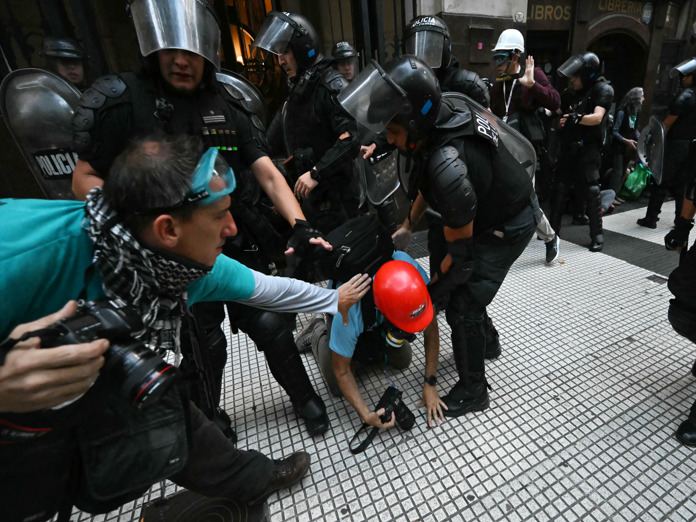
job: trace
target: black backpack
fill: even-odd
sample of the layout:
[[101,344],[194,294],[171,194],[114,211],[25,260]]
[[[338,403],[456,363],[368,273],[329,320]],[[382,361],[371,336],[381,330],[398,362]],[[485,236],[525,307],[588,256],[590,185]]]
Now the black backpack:
[[347,281],[358,273],[366,273],[373,277],[382,265],[391,259],[394,251],[394,245],[389,232],[374,215],[367,214],[356,217],[349,220],[329,233],[325,238],[334,248],[330,251],[325,251],[323,256],[319,259],[317,265],[323,278],[343,282]]

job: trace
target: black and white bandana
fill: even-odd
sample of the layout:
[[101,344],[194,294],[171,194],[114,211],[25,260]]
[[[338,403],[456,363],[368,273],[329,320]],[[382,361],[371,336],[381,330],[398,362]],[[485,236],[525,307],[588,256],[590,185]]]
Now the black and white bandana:
[[156,351],[173,350],[179,353],[179,339],[181,320],[186,311],[187,287],[194,281],[206,275],[213,268],[151,250],[142,245],[120,221],[116,213],[104,199],[101,187],[96,187],[87,194],[85,207],[88,233],[95,246],[94,262],[102,277],[104,290],[109,299],[119,299],[136,310],[141,317],[145,327],[142,332],[134,332],[134,336]]

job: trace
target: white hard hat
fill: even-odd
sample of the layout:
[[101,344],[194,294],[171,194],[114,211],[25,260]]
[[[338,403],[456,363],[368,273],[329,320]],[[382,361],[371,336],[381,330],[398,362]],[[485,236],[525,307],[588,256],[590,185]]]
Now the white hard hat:
[[521,53],[525,52],[523,36],[519,30],[515,29],[506,29],[501,34],[493,50],[494,51],[512,51],[517,50]]

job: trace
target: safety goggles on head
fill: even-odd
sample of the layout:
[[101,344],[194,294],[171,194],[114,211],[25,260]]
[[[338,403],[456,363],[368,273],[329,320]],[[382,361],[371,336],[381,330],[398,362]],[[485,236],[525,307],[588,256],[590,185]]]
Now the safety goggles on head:
[[236,180],[232,169],[222,155],[220,155],[217,148],[210,148],[202,156],[194,172],[189,193],[182,201],[179,205],[184,205],[194,203],[199,203],[205,205],[210,205],[222,197],[229,194],[235,190],[236,186]]
[[505,52],[507,53],[497,53],[493,55],[493,60],[496,65],[499,66],[503,64],[510,59],[510,53]]
[[412,342],[416,339],[416,334],[406,332],[398,328],[385,318],[384,317],[383,324],[385,339],[388,345],[394,348],[400,348],[407,341]]

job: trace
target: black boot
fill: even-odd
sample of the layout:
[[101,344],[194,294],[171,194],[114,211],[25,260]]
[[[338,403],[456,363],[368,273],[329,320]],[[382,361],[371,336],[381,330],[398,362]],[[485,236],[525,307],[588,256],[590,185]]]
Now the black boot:
[[461,378],[448,394],[442,398],[447,407],[443,414],[448,417],[458,417],[467,413],[477,411],[483,411],[489,407],[488,386],[485,377],[478,380],[471,379],[468,388]]
[[690,417],[681,423],[676,432],[675,435],[678,441],[684,445],[691,447],[696,447],[696,423]]
[[589,249],[592,252],[598,252],[602,250],[604,242],[603,233],[602,213],[601,208],[601,192],[598,185],[590,185],[586,191],[586,208],[589,220],[589,225],[591,241]]
[[263,491],[253,499],[248,502],[249,505],[256,505],[265,501],[269,495],[278,490],[284,488],[289,487],[296,483],[305,475],[309,468],[311,458],[309,454],[305,452],[296,452],[286,459],[278,460],[274,460],[272,476]]
[[293,404],[293,407],[298,416],[305,420],[306,429],[310,436],[314,436],[322,434],[326,432],[329,426],[329,420],[324,402],[316,395],[302,405]]
[[499,335],[486,311],[485,320],[485,324],[484,324],[486,340],[485,357],[486,360],[491,360],[495,359],[501,355],[501,346],[499,340]]

